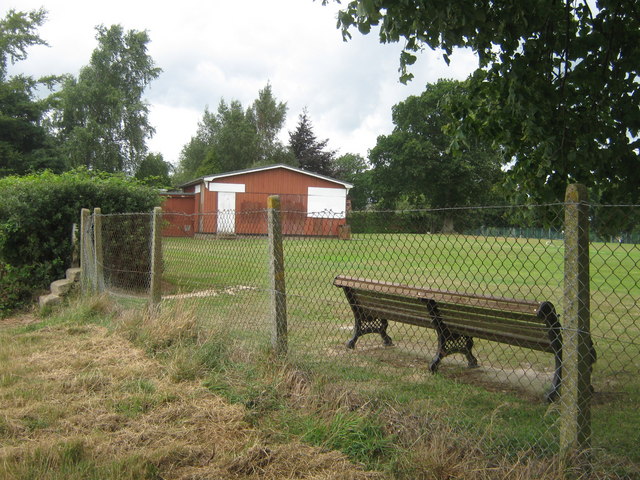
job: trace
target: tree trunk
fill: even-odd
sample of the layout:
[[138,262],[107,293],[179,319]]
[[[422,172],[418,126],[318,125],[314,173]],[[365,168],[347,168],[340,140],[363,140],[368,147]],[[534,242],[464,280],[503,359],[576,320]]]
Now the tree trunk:
[[447,215],[444,217],[443,224],[442,233],[446,234],[450,234],[455,232],[454,225],[454,220],[452,216]]

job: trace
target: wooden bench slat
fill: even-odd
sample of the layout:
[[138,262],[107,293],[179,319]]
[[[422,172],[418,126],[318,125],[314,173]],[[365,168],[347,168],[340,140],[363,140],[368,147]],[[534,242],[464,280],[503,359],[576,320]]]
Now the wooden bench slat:
[[462,319],[453,317],[446,317],[443,322],[449,330],[456,333],[467,334],[465,332],[473,330],[477,334],[484,334],[491,335],[492,338],[499,337],[503,335],[515,341],[519,339],[523,342],[533,342],[546,345],[550,344],[547,331],[543,329],[531,328],[524,326],[515,326],[498,322],[484,322],[480,319],[470,319],[466,318]]
[[[518,330],[511,330],[504,328],[504,324],[494,324],[495,328],[500,328],[500,333],[494,331],[485,323],[469,321],[447,317],[444,322],[451,333],[470,336],[487,340],[500,341],[511,345],[543,351],[552,351],[551,344],[545,331],[533,332],[522,329]],[[430,318],[383,307],[374,307],[361,305],[362,314],[373,317],[382,316],[388,320],[434,329],[435,326]]]
[[525,326],[516,326],[498,322],[484,322],[480,319],[470,319],[466,318],[462,319],[453,317],[444,317],[444,323],[450,330],[457,329],[471,328],[477,331],[485,331],[493,333],[497,331],[506,333],[514,337],[520,337],[523,339],[531,340],[531,339],[542,342],[548,342],[548,336],[545,330],[532,329]]
[[[543,335],[526,335],[526,332],[520,331],[509,331],[504,329],[499,333],[495,332],[480,324],[466,323],[457,324],[455,321],[450,321],[445,323],[451,333],[498,341],[516,346],[531,348],[543,351],[551,351],[551,345],[548,339]],[[386,320],[396,321],[407,324],[435,329],[435,326],[431,320],[425,317],[404,314],[400,312],[381,308],[371,309],[363,306],[362,313],[373,317],[382,315]]]
[[356,297],[359,305],[368,306],[372,308],[378,308],[391,307],[407,313],[411,313],[417,316],[429,316],[429,312],[424,304],[414,304],[397,301],[393,301],[378,299],[374,297],[364,296],[356,292]]
[[545,324],[544,320],[538,317],[537,312],[526,312],[507,310],[499,310],[482,307],[478,307],[465,305],[461,305],[447,302],[437,302],[439,311],[453,311],[474,315],[482,315],[508,319],[525,323],[536,323],[541,325]]
[[510,328],[514,330],[545,332],[546,328],[544,324],[539,322],[529,322],[524,319],[498,315],[492,315],[486,312],[468,312],[439,306],[438,310],[445,323],[453,321],[460,323],[468,322],[473,323],[484,323],[490,325],[498,325],[505,328]]
[[364,315],[374,317],[383,313],[386,320],[391,320],[418,326],[430,328],[435,328],[430,318],[423,316],[417,316],[410,313],[403,313],[403,312],[394,310],[377,308],[369,308],[366,306],[362,306],[361,310]]
[[[449,317],[463,320],[468,319],[470,321],[477,320],[481,322],[492,323],[503,325],[507,328],[528,330],[538,327],[536,331],[545,333],[543,321],[536,316],[510,312],[502,312],[485,309],[470,308],[451,304],[438,304],[438,311],[445,320]],[[355,293],[359,304],[377,308],[393,307],[406,313],[411,313],[417,316],[430,316],[427,306],[420,301],[406,302],[401,298],[393,296],[387,296],[383,298],[356,289]]]
[[[543,351],[552,351],[550,341],[544,336],[529,336],[513,332],[509,332],[505,330],[499,333],[493,332],[482,326],[476,326],[471,323],[465,323],[459,324],[454,321],[448,321],[446,324],[447,328],[453,333],[470,336],[487,340],[500,341],[515,346],[523,347]],[[362,313],[373,317],[378,316],[384,316],[385,319],[427,328],[435,328],[432,321],[427,318],[404,314],[396,311],[382,308],[369,309],[365,305],[362,309]]]
[[[466,317],[444,316],[443,320],[448,329],[453,333],[472,336],[485,339],[496,340],[503,338],[510,344],[520,346],[534,345],[535,349],[547,351],[551,348],[547,333],[542,327],[508,323],[497,321],[491,322],[481,317],[472,318]],[[360,307],[365,315],[374,317],[378,315],[390,320],[431,328],[436,328],[430,316],[410,311],[404,311],[383,305],[362,304]],[[495,332],[500,329],[500,333]]]
[[547,352],[552,352],[551,344],[538,338],[532,338],[528,339],[524,337],[510,335],[505,332],[497,333],[484,330],[479,330],[468,327],[454,329],[454,332],[476,338],[481,338],[485,340],[496,341],[514,346],[532,349]]
[[[547,337],[544,325],[537,317],[516,317],[496,315],[486,310],[460,310],[448,305],[442,307],[438,305],[439,312],[444,322],[448,325],[452,322],[458,325],[470,324],[475,325],[487,324],[489,328],[500,328],[509,330],[515,333],[522,332],[523,336],[529,337],[538,336],[542,338]],[[379,299],[374,296],[363,295],[360,291],[356,291],[357,304],[361,307],[367,307],[371,313],[378,310],[388,316],[396,312],[401,312],[404,316],[423,317],[427,319],[432,319],[426,305],[420,303],[416,304],[407,304],[399,300],[390,301]],[[526,321],[532,319],[536,321]]]
[[368,279],[343,276],[337,276],[334,280],[334,286],[353,288],[359,288],[382,294],[388,293],[403,296],[418,298],[428,298],[438,301],[461,303],[476,306],[482,306],[489,308],[518,311],[526,313],[535,313],[540,305],[538,302],[490,296],[479,296],[463,293],[417,287],[380,281],[380,282]]
[[403,297],[395,295],[385,294],[379,294],[376,292],[372,292],[358,289],[354,289],[354,293],[363,301],[376,301],[382,303],[396,303],[400,305],[406,306],[406,308],[413,308],[417,311],[426,311],[424,301],[419,298],[409,297]]
[[[466,315],[487,318],[493,318],[502,319],[507,323],[512,323],[515,325],[525,324],[527,325],[532,323],[544,326],[544,321],[536,315],[518,312],[493,310],[485,308],[473,307],[466,305],[457,305],[449,303],[438,303],[438,308],[441,314],[445,312],[461,312]],[[406,299],[406,298],[388,294],[382,295],[372,292],[357,289],[353,291],[358,299],[358,303],[374,306],[378,306],[393,305],[400,309],[414,312],[418,315],[423,314],[429,314],[428,309],[424,302],[417,298]]]

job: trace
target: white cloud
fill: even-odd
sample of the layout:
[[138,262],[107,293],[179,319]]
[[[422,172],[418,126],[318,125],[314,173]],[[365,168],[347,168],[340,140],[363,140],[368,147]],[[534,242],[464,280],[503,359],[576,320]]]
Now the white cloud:
[[[48,22],[38,31],[51,47],[34,47],[29,52],[29,58],[15,66],[15,70],[34,75],[76,73],[88,62],[95,45],[95,25],[120,23],[127,29],[148,30],[151,39],[149,53],[163,72],[147,92],[147,100],[151,107],[150,119],[156,130],[156,135],[149,144],[151,150],[161,152],[166,160],[176,162],[182,146],[192,137],[206,105],[214,110],[222,97],[227,101],[238,99],[246,106],[255,99],[259,90],[269,81],[278,100],[287,102],[289,108],[286,126],[281,136],[285,142],[289,131],[294,129],[301,111],[306,105],[318,139],[328,138],[331,148],[364,155],[375,145],[376,137],[392,130],[391,107],[409,95],[421,93],[425,84],[441,78],[465,78],[476,66],[476,59],[469,52],[455,52],[449,68],[437,52],[425,51],[412,70],[416,77],[407,87],[398,82],[398,62],[400,44],[380,45],[374,32],[365,37],[355,33],[352,40],[345,43],[336,27],[337,5],[323,7],[319,1],[305,0],[223,0],[186,0],[169,3],[146,0],[113,0],[106,2],[71,0],[47,0]],[[24,10],[39,8],[43,0],[9,0],[10,4],[0,9],[1,16],[9,9]]]
[[151,105],[149,117],[151,124],[155,126],[156,130],[156,134],[148,143],[149,149],[154,152],[162,152],[165,159],[178,158],[180,151],[186,142],[176,142],[175,139],[190,139],[197,129],[198,122],[202,116],[200,112],[194,109],[174,106],[170,106],[160,103]]

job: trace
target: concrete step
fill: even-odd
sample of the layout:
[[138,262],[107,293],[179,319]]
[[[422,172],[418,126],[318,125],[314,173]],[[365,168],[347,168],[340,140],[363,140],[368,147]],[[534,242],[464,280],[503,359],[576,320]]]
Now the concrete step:
[[79,281],[80,280],[81,270],[80,268],[70,268],[66,270],[66,278],[75,282]]
[[62,298],[60,296],[52,294],[48,294],[44,295],[39,296],[39,304],[40,308],[42,308],[57,305],[61,303],[62,302]]
[[51,283],[50,287],[51,293],[58,296],[62,296],[68,293],[70,289],[71,289],[75,282],[73,280],[65,279],[60,279],[62,280],[57,280]]
[[66,279],[57,280],[51,283],[50,288],[51,293],[39,296],[38,301],[40,308],[57,305],[62,303],[62,297],[66,295],[76,283],[80,281],[81,269],[79,268],[70,268],[66,270]]

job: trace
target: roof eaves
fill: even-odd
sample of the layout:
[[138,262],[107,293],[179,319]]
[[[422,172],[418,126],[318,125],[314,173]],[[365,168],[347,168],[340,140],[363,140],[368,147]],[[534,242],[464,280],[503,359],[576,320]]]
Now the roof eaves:
[[189,186],[196,185],[205,181],[205,177],[200,177],[198,178],[185,183],[178,185],[177,184],[177,188],[184,188]]
[[[347,189],[353,188],[352,184],[334,178],[297,168],[284,164],[276,164],[274,165],[259,167],[223,173],[202,177],[202,181],[210,182],[216,179],[256,172],[261,171],[270,170],[278,168],[283,168],[300,173],[342,185]],[[189,183],[193,185],[193,182]]]

